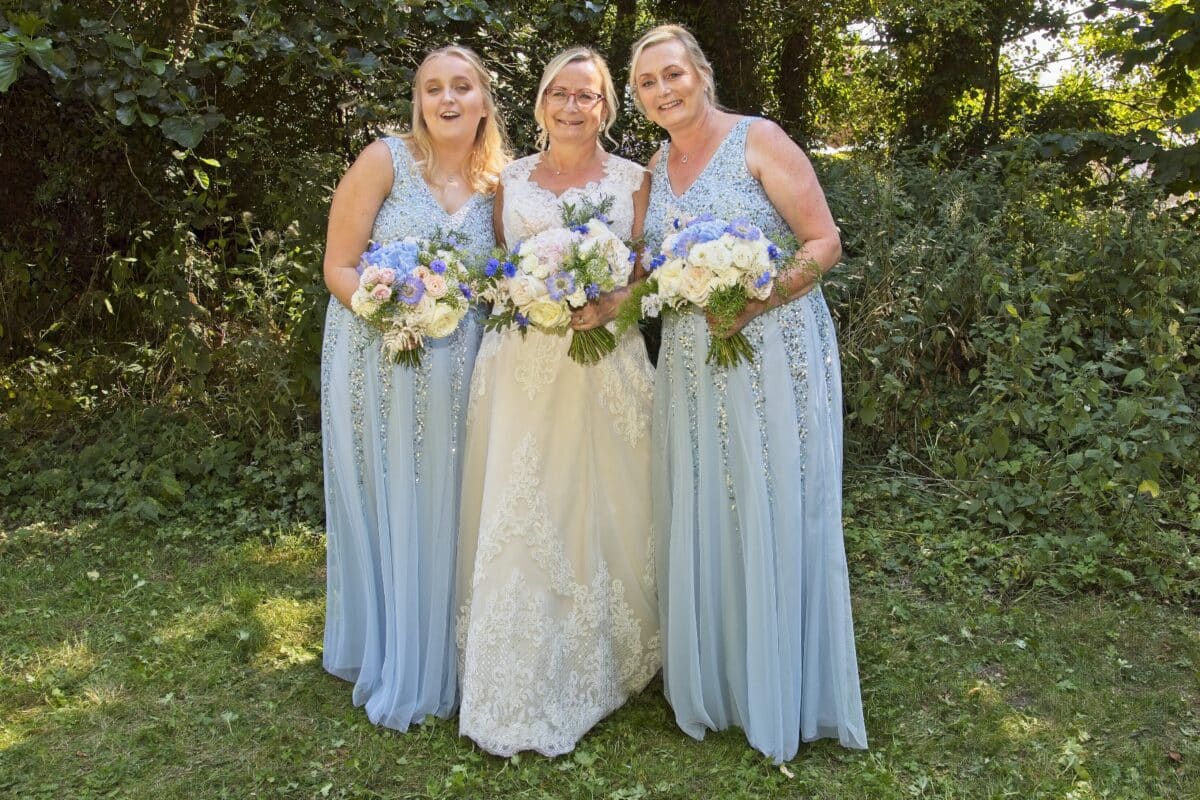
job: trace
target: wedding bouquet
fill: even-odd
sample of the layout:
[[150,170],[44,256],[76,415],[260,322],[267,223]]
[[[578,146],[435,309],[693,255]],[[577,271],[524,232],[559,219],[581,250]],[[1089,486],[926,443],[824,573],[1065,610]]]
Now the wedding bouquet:
[[358,264],[359,286],[351,298],[351,310],[382,333],[382,342],[385,353],[396,362],[411,367],[420,366],[425,338],[444,338],[453,333],[467,312],[473,296],[464,255],[460,249],[461,236],[439,232],[429,239],[408,238],[384,243],[372,243]]
[[724,337],[718,332],[730,328],[751,299],[766,300],[774,289],[781,252],[758,228],[746,219],[721,220],[709,213],[688,220],[674,219],[675,232],[664,239],[661,250],[648,264],[649,276],[635,291],[618,314],[618,329],[623,329],[643,318],[659,316],[664,310],[677,311],[689,303],[705,311],[714,320],[718,335],[712,336],[706,362],[728,367],[754,359],[753,349],[741,331]]
[[[515,324],[523,334],[531,326],[544,332],[561,333],[567,331],[572,312],[600,295],[627,284],[633,265],[634,255],[626,244],[609,229],[604,213],[611,205],[611,197],[599,204],[579,207],[564,203],[563,227],[550,228],[520,242],[507,254],[497,253],[485,264],[479,284],[479,299],[493,303],[494,313],[486,322],[488,329],[503,329]],[[567,352],[578,364],[594,364],[616,348],[616,338],[606,327],[601,326],[588,330],[574,332]]]

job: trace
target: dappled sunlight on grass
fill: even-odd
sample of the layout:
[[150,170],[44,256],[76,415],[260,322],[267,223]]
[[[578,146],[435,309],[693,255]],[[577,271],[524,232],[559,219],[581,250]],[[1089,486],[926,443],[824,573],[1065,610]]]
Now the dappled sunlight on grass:
[[1015,744],[1023,744],[1033,739],[1047,729],[1047,725],[1037,718],[1018,712],[1013,712],[1002,717],[999,722],[999,729],[1007,738]]
[[274,597],[262,600],[253,613],[264,630],[269,632],[266,644],[252,663],[257,667],[269,669],[282,669],[296,665],[319,663],[324,609],[324,599],[299,600],[288,597]]

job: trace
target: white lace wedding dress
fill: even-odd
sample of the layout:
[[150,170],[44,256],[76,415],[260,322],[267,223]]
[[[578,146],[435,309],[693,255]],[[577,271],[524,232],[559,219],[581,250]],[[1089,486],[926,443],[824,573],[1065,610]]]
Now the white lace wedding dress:
[[[486,333],[474,369],[469,398],[459,546],[459,649],[461,688],[460,731],[493,754],[505,756],[531,749],[552,757],[572,750],[580,737],[649,681],[661,666],[649,486],[649,427],[653,377],[642,339],[635,329],[619,338],[617,349],[594,366],[580,366],[566,355],[570,337],[531,330],[523,337],[514,330]],[[562,204],[612,197],[611,227],[620,238],[630,238],[633,218],[632,194],[643,181],[642,167],[609,154],[602,179],[557,195],[529,180],[540,154],[511,163],[503,174],[503,224],[507,246],[561,223]]]

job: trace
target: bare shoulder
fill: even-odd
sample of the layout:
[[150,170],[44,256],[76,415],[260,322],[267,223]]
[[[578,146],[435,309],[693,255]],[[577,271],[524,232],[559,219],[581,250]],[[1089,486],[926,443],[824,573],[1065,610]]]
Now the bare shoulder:
[[756,178],[764,171],[777,167],[795,166],[808,163],[808,159],[798,144],[774,121],[760,118],[751,123],[747,132],[746,147],[747,164]]
[[747,147],[762,151],[780,150],[803,155],[803,152],[799,146],[786,132],[782,127],[772,120],[761,118],[757,118],[751,123],[747,132]]

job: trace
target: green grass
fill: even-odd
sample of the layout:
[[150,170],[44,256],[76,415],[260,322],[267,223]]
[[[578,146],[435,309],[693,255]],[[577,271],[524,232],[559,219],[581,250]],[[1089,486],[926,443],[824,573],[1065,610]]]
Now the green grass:
[[871,750],[860,754],[826,742],[808,745],[782,771],[749,749],[737,730],[695,742],[676,730],[657,682],[588,735],[574,754],[552,760],[533,755],[505,761],[482,753],[458,735],[455,722],[435,720],[402,734],[374,727],[350,703],[350,687],[320,669],[325,554],[319,532],[302,531],[224,544],[219,531],[198,532],[179,527],[137,536],[85,522],[72,526],[0,527],[0,796],[18,798],[386,797],[657,798],[1200,798],[1200,625],[1189,610],[1139,600],[1086,596],[1065,600],[1030,596],[1008,606],[978,598],[933,598],[905,585],[904,577],[865,571],[855,585],[857,636]]

